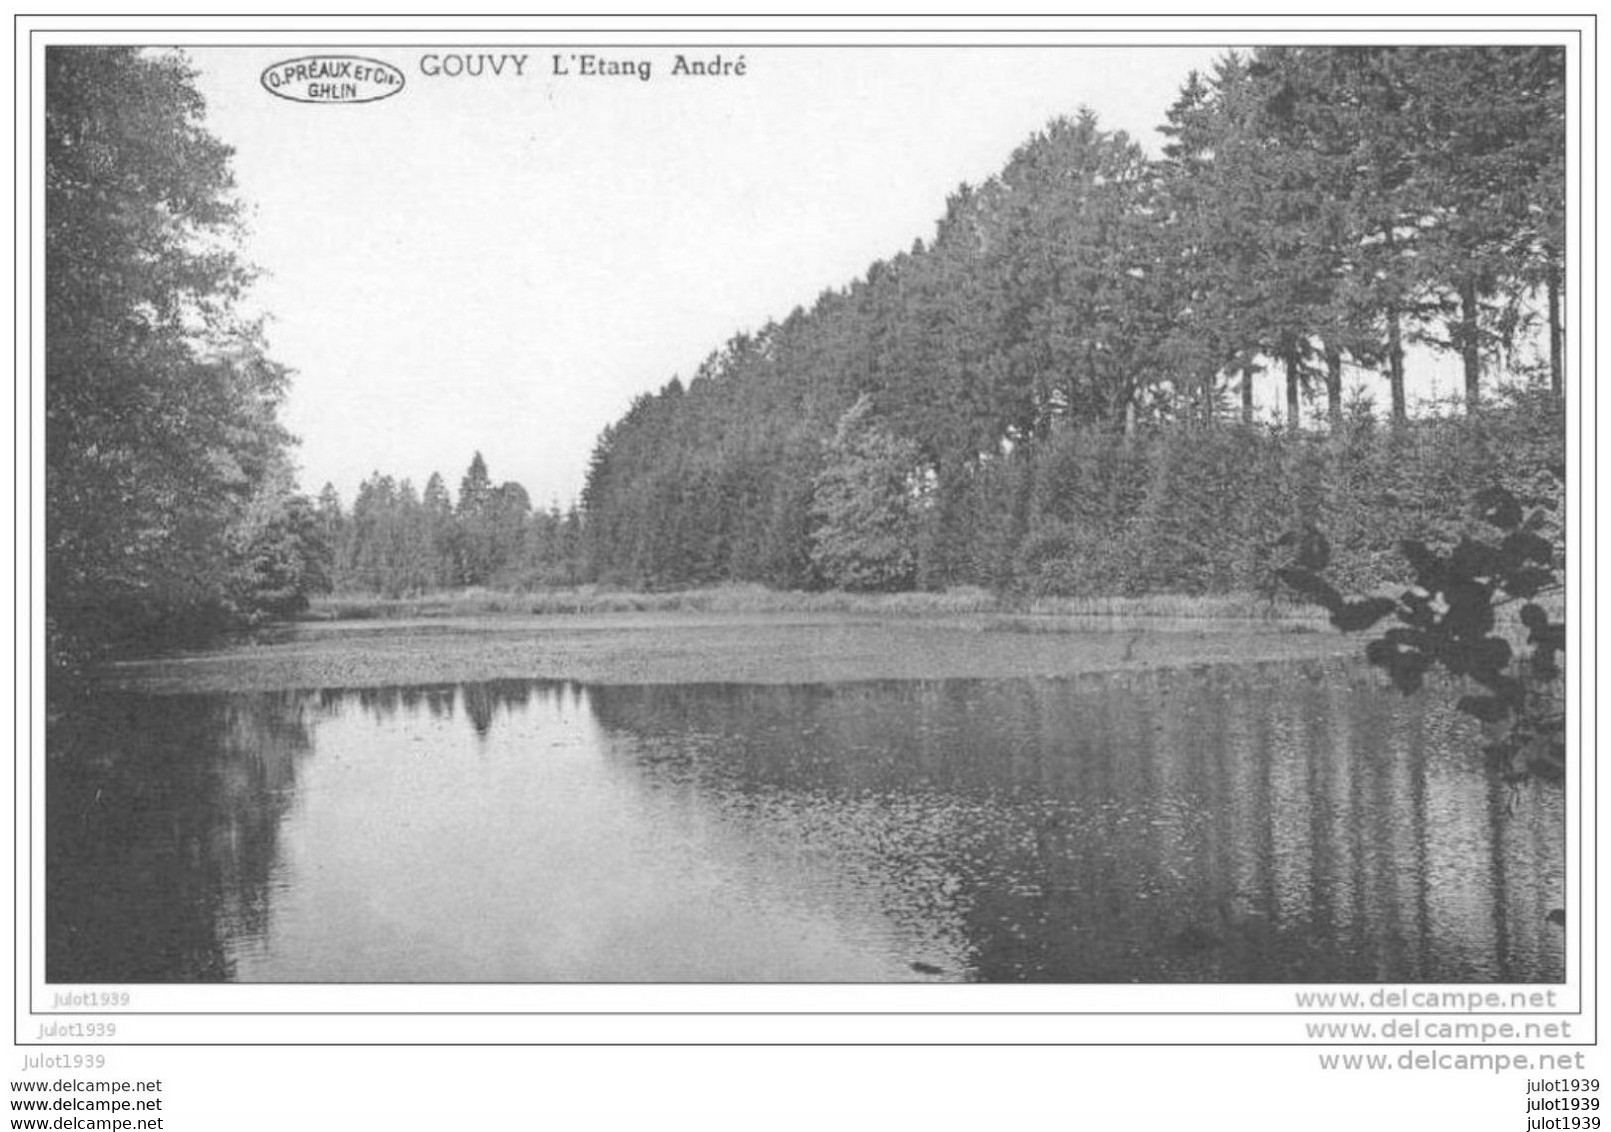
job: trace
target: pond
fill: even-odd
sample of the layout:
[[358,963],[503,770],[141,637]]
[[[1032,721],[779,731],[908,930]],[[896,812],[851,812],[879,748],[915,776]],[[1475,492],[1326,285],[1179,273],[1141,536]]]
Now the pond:
[[1399,697],[1362,665],[1318,660],[1054,678],[901,680],[789,685],[621,685],[525,680],[401,687],[195,695],[101,692],[51,724],[47,781],[47,980],[55,982],[291,981],[296,982],[837,982],[929,980],[1092,982],[1549,982],[1563,979],[1564,933],[1546,917],[1563,902],[1563,806],[1559,790],[1537,786],[1514,799],[1482,769],[1479,734],[1438,695]]

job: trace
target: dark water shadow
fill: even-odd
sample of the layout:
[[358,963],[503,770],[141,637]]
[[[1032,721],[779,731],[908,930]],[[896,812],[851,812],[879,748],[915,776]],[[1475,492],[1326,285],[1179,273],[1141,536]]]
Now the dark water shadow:
[[[51,722],[47,765],[47,979],[62,982],[636,979],[958,979],[1000,982],[1552,982],[1563,978],[1563,933],[1545,917],[1562,902],[1563,818],[1559,791],[1536,791],[1515,815],[1480,765],[1478,735],[1437,696],[1402,698],[1348,664],[1246,666],[1063,679],[892,681],[834,685],[599,686],[523,681],[221,696],[96,695]],[[620,954],[556,960],[545,940],[591,931]],[[444,924],[477,921],[443,945]]]

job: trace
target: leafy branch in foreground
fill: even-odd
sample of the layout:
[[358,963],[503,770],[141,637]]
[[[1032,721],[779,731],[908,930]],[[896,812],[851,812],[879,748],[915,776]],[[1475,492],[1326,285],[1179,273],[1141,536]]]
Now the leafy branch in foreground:
[[[1474,500],[1480,520],[1498,533],[1489,541],[1466,537],[1451,549],[1437,550],[1418,540],[1402,540],[1399,548],[1413,575],[1414,583],[1396,598],[1381,596],[1347,599],[1324,577],[1331,553],[1325,536],[1312,527],[1284,536],[1278,543],[1289,551],[1289,564],[1276,570],[1281,581],[1306,599],[1327,608],[1333,626],[1345,632],[1363,632],[1392,617],[1397,623],[1366,645],[1367,660],[1387,672],[1396,687],[1408,695],[1421,689],[1427,671],[1437,668],[1476,683],[1483,691],[1461,696],[1456,707],[1488,726],[1493,739],[1483,748],[1502,779],[1515,790],[1533,776],[1560,783],[1565,768],[1565,720],[1561,656],[1566,644],[1565,623],[1551,618],[1540,599],[1563,591],[1561,555],[1548,535],[1550,505],[1527,509],[1511,492],[1496,486],[1478,493]],[[1515,624],[1500,625],[1499,610],[1519,603]]]

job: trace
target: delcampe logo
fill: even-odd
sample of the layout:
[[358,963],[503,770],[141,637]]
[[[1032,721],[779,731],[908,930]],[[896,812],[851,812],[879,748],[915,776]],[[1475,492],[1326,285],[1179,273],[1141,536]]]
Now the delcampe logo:
[[272,94],[288,100],[307,103],[366,103],[388,98],[402,90],[405,84],[403,73],[391,64],[368,58],[342,55],[319,55],[296,58],[275,64],[264,70],[261,77],[262,86]]

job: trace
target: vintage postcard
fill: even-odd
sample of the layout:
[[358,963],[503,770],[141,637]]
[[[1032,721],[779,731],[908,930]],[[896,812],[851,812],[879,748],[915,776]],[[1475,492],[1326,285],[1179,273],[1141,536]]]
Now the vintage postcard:
[[32,489],[31,749],[21,761],[22,1038],[44,1041],[95,1023],[114,1041],[253,1040],[270,1014],[290,1041],[620,1040],[634,1014],[650,1040],[795,1040],[850,1041],[1421,1043],[1451,1014],[1538,1050],[1593,1039],[1592,751],[1585,748],[1582,470],[1590,320],[1584,19],[1324,25],[690,19],[672,28],[579,17],[503,24],[37,21],[19,32],[23,126]]

